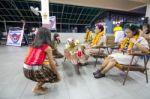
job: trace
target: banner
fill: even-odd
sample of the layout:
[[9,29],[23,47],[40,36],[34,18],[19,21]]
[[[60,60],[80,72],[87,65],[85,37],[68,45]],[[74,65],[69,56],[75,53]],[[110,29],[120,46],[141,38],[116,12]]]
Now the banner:
[[56,30],[56,16],[50,16],[49,19],[50,24],[49,22],[50,25],[50,30]]
[[7,38],[7,44],[5,45],[19,46],[21,46],[22,41],[23,37],[23,35],[24,31],[22,30],[9,30],[9,32]]

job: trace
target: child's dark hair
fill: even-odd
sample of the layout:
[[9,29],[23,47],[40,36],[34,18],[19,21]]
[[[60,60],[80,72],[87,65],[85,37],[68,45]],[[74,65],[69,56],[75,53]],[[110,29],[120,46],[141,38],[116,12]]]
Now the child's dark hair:
[[40,28],[39,28],[34,40],[31,46],[35,48],[39,48],[40,47],[44,44],[47,44],[52,47],[51,40],[51,33],[49,29],[42,27]]
[[150,25],[147,23],[146,23],[142,25],[148,28],[146,29],[148,29],[146,34],[150,33]]
[[129,29],[133,32],[134,37],[135,35],[139,35],[139,27],[136,25],[129,24],[131,25],[125,25],[127,26],[124,28]]
[[59,34],[55,33],[57,34],[54,34],[53,39],[56,40],[57,40],[57,37],[59,37]]
[[55,33],[57,34],[54,34],[53,39],[55,42],[56,40],[58,44],[62,41],[58,40],[57,41],[57,37],[59,37],[59,34]]

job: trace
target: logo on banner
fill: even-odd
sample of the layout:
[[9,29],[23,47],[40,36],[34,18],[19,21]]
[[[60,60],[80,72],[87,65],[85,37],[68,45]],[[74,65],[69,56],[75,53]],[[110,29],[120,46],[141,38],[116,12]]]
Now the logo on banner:
[[50,30],[56,30],[56,16],[50,16],[49,19],[50,26]]
[[9,34],[10,37],[13,43],[17,43],[19,40],[21,36],[21,34]]
[[[17,29],[15,30],[9,30],[9,32],[7,38],[7,45],[17,46],[21,46],[22,41],[23,37],[24,30]],[[14,28],[15,28],[15,27],[14,26]]]

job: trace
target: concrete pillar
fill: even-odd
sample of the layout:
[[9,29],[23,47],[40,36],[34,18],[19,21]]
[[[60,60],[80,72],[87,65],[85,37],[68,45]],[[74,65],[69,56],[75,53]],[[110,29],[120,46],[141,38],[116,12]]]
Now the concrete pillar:
[[105,20],[106,24],[106,33],[111,34],[113,34],[113,21],[111,19],[111,12],[109,12],[108,11],[107,16]]
[[6,20],[4,20],[4,24],[5,32],[7,32],[7,29]]
[[148,21],[150,24],[150,3],[147,4],[146,17],[149,17],[149,21]]
[[113,21],[109,19],[106,19],[105,23],[106,21],[106,33],[111,34],[113,34]]
[[48,28],[49,28],[49,0],[41,0],[41,10],[42,22],[42,26]]

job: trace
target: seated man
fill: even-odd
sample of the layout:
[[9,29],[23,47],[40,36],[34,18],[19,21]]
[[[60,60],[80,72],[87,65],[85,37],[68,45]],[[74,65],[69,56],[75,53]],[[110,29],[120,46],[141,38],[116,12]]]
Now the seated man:
[[[148,43],[145,38],[139,36],[139,32],[137,27],[133,25],[129,26],[128,26],[125,31],[126,35],[126,37],[121,41],[120,50],[119,52],[115,53],[112,54],[107,57],[102,64],[102,66],[95,72],[93,74],[95,78],[100,78],[105,77],[105,74],[117,64],[129,65],[132,57],[133,56],[129,54],[133,52],[134,51],[138,51],[146,53],[149,51],[149,47]],[[137,60],[140,57],[135,57],[133,61],[133,64],[136,64]],[[127,53],[122,53],[122,51],[126,52]],[[118,67],[121,68],[123,67]]]

